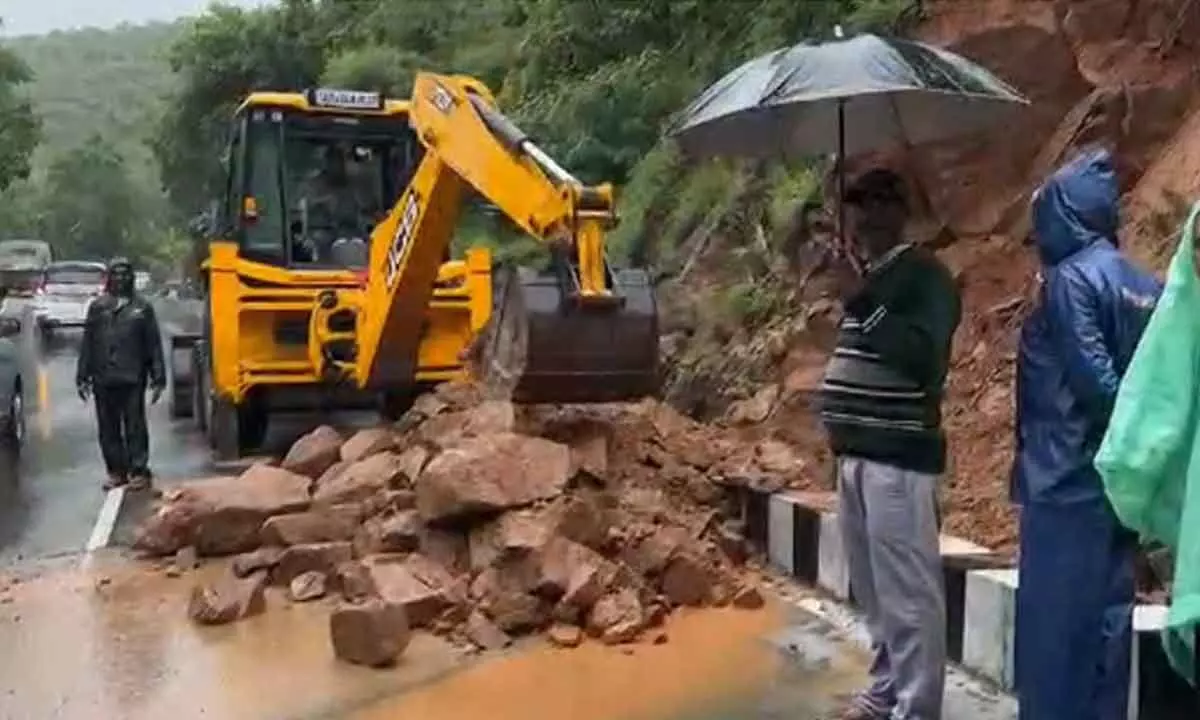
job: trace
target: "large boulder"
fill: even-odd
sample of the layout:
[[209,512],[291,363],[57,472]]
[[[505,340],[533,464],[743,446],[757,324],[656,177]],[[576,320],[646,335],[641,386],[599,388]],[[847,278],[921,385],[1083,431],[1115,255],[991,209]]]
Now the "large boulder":
[[404,608],[411,627],[428,627],[445,610],[465,601],[465,592],[456,589],[454,579],[448,572],[418,555],[407,558],[391,555],[381,555],[367,558],[364,562],[374,594],[387,602]]
[[339,460],[343,437],[334,429],[326,425],[322,425],[299,439],[294,443],[281,463],[282,468],[308,477],[312,479],[317,479]]
[[362,521],[362,510],[359,505],[351,503],[324,508],[318,508],[303,512],[275,516],[267,519],[263,524],[261,530],[261,537],[263,545],[277,545],[286,546],[303,544],[351,540]]
[[342,461],[353,463],[384,451],[394,450],[398,447],[395,435],[389,430],[385,428],[369,428],[358,431],[340,447],[340,456]]
[[607,644],[627,643],[635,640],[646,626],[646,617],[637,593],[631,589],[621,589],[603,596],[596,602],[587,619],[587,631]]
[[321,506],[327,506],[344,503],[362,502],[381,492],[393,488],[403,476],[398,454],[388,451],[369,456],[350,465],[334,478],[319,482],[313,495],[313,502]]
[[539,577],[536,591],[542,596],[555,600],[560,599],[568,605],[582,611],[588,610],[601,597],[616,578],[617,567],[588,547],[564,538],[555,538],[540,552]]
[[423,528],[416,510],[406,510],[394,514],[372,517],[360,525],[354,537],[354,548],[357,555],[362,556],[384,553],[405,553],[418,551]]
[[254,549],[260,544],[260,527],[269,517],[305,510],[309,504],[309,478],[284,469],[257,463],[238,477],[221,477],[186,483],[164,497],[162,504],[145,523],[139,532],[137,547],[154,554],[171,554],[188,545],[195,546],[199,554],[209,556],[241,553]]
[[327,575],[333,574],[341,564],[351,560],[353,556],[350,542],[324,542],[290,546],[285,549],[271,572],[271,582],[277,585],[287,586],[298,576],[308,572],[317,572]]
[[346,662],[371,667],[384,667],[394,663],[411,641],[411,632],[403,607],[376,598],[360,603],[344,603],[338,606],[330,616],[330,632],[331,642],[336,657]]
[[470,532],[469,539],[470,564],[473,569],[480,570],[496,563],[499,559],[518,554],[539,551],[550,541],[553,536],[550,518],[546,512],[534,510],[522,510],[503,514],[499,518],[476,527]]
[[427,465],[417,485],[417,508],[427,523],[446,522],[521,507],[562,494],[570,476],[571,458],[568,447],[544,439],[508,433],[500,433],[471,438],[445,451]]
[[680,552],[673,557],[666,567],[662,577],[662,592],[673,604],[699,607],[708,604],[712,599],[715,580],[714,574],[702,560],[689,552]]
[[188,615],[193,622],[203,625],[221,625],[262,613],[266,609],[264,592],[267,579],[266,573],[260,571],[243,578],[239,578],[231,573],[224,576],[214,583],[198,585],[194,587],[188,602]]

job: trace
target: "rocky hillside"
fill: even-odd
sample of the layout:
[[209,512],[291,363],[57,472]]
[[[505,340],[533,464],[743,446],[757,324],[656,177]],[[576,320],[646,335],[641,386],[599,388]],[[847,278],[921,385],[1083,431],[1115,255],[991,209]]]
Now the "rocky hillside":
[[[954,457],[944,493],[948,530],[1002,550],[1014,547],[1015,529],[1007,498],[1011,456],[1013,359],[1034,261],[1020,243],[1029,233],[1028,198],[1041,179],[1082,145],[1103,141],[1117,150],[1125,195],[1122,241],[1145,265],[1161,270],[1173,247],[1177,226],[1200,185],[1200,97],[1196,63],[1200,56],[1200,4],[1187,0],[1140,2],[1136,0],[936,0],[923,3],[924,17],[915,34],[981,62],[1025,93],[1033,103],[1015,127],[953,145],[868,159],[897,167],[925,191],[929,213],[920,227],[921,239],[934,243],[964,288],[965,316],[957,337],[946,412]],[[813,460],[804,482],[817,487],[829,483],[827,457],[808,405],[831,341],[838,310],[818,271],[821,252],[776,218],[788,185],[743,169],[726,170],[729,190],[717,208],[676,236],[674,280],[667,282],[668,350],[675,363],[669,391],[671,400],[691,413],[732,426],[752,437],[779,437],[803,448]],[[642,213],[659,224],[646,234],[670,235],[672,214],[701,184],[693,171],[673,195],[663,195]],[[791,186],[796,194],[813,185],[802,178]]]

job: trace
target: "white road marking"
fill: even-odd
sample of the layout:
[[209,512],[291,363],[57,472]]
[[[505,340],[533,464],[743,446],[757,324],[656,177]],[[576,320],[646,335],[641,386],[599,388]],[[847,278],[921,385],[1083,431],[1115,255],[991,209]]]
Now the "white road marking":
[[125,487],[117,487],[108,491],[86,547],[86,552],[90,553],[107,546],[111,539],[125,492]]

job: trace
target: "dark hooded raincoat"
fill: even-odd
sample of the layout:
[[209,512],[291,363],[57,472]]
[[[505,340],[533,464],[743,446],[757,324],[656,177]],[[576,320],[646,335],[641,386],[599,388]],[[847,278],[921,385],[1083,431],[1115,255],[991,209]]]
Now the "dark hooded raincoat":
[[1017,377],[1017,449],[1013,475],[1014,497],[1022,507],[1015,663],[1021,720],[1113,720],[1126,717],[1134,593],[1133,562],[1135,543],[1113,514],[1093,461],[1104,434],[1120,383],[1162,288],[1157,280],[1128,261],[1116,248],[1119,191],[1109,153],[1088,151],[1055,173],[1036,194],[1033,205],[1034,232],[1044,278],[1037,305],[1022,326]]

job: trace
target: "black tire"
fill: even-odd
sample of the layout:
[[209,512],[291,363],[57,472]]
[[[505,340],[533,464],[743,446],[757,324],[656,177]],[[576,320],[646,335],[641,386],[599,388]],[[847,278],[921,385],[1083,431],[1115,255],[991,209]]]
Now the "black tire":
[[[209,391],[208,415],[207,420],[209,442],[214,452],[214,458],[219,462],[234,461],[260,448],[265,440],[269,422],[267,407],[258,393],[249,394],[242,404],[236,404],[216,396]],[[211,388],[211,377],[207,384]]]
[[386,390],[380,393],[378,409],[383,419],[389,422],[396,422],[411,408],[417,396],[416,392],[409,390]]
[[238,444],[240,451],[244,454],[249,454],[261,448],[265,440],[269,426],[269,415],[267,406],[260,389],[252,391],[245,399],[244,403],[238,407],[239,440]]
[[237,406],[225,400],[217,398],[211,402],[212,413],[208,420],[209,426],[209,437],[214,453],[215,459],[220,462],[237,460],[241,456],[240,427],[240,415]]
[[207,364],[202,345],[198,343],[191,352],[192,362],[193,380],[191,388],[192,406],[192,415],[201,433],[207,435],[209,427],[209,418],[211,411],[209,404],[208,375]]
[[[172,419],[186,419],[194,416],[194,402],[193,395],[194,375],[185,381],[181,376],[174,351],[171,355],[171,364],[169,410]],[[189,366],[194,363],[189,353]]]
[[24,444],[26,432],[26,426],[23,394],[19,383],[12,389],[8,418],[4,428],[4,441],[12,451],[19,452]]

